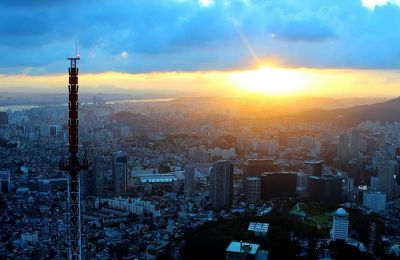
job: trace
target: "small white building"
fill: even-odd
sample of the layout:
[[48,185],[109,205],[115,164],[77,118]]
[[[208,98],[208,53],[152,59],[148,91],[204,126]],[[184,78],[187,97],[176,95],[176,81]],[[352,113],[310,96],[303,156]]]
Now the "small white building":
[[248,231],[253,232],[255,236],[262,237],[262,238],[266,238],[268,233],[269,227],[269,223],[255,222],[250,222],[249,226],[248,227]]
[[333,227],[331,231],[331,236],[332,240],[335,240],[342,239],[346,241],[348,240],[348,231],[349,223],[348,214],[345,209],[341,208],[338,208],[333,215]]

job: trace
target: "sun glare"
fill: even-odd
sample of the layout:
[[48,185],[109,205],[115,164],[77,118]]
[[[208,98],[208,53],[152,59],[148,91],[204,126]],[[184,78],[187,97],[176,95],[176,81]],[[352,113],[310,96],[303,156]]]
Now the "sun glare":
[[244,91],[268,95],[293,95],[298,93],[306,88],[309,81],[309,75],[306,73],[298,69],[292,69],[272,68],[264,67],[256,70],[235,73],[230,76],[230,81]]

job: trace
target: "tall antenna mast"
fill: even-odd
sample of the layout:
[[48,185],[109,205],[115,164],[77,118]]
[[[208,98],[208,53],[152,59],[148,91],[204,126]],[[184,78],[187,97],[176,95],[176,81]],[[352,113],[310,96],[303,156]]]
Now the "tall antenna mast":
[[80,56],[78,52],[78,42],[75,42],[75,57],[80,59]]
[[[69,130],[69,159],[66,161],[60,161],[60,170],[68,172],[69,181],[68,184],[68,205],[69,227],[68,241],[69,243],[69,259],[74,260],[78,260],[82,259],[82,245],[81,222],[80,185],[78,175],[81,170],[87,170],[88,166],[87,160],[80,161],[77,156],[78,152],[78,92],[79,88],[78,83],[78,77],[79,69],[77,66],[77,62],[80,58],[79,54],[76,53],[75,57],[67,58],[70,62],[69,73],[69,83],[68,87],[69,93],[69,101],[68,105],[69,113],[69,118],[68,122]],[[77,43],[76,45],[76,52],[77,50]]]

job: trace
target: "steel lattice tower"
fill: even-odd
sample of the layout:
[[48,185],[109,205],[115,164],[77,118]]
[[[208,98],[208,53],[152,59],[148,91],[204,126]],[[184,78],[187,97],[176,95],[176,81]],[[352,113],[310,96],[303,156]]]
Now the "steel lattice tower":
[[69,113],[69,118],[68,122],[69,130],[69,159],[60,161],[60,170],[67,171],[69,176],[68,189],[68,207],[69,229],[69,258],[74,260],[82,258],[82,245],[81,241],[82,237],[81,232],[80,192],[79,173],[82,170],[87,170],[87,161],[85,160],[80,161],[78,158],[78,100],[78,74],[79,70],[77,67],[77,60],[81,60],[78,54],[73,58],[67,58],[70,60],[69,75],[69,84],[68,88],[69,92],[69,101],[68,105]]

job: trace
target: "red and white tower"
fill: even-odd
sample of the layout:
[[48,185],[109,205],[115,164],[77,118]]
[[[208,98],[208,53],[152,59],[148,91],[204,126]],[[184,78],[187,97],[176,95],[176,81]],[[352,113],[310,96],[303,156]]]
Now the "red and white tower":
[[86,160],[78,160],[78,127],[79,123],[78,118],[78,74],[79,70],[77,66],[77,61],[81,59],[78,54],[73,58],[67,58],[70,60],[69,75],[69,83],[68,87],[69,93],[69,101],[68,105],[69,113],[69,118],[68,122],[69,130],[69,159],[60,161],[60,170],[68,172],[69,181],[68,186],[68,205],[69,227],[69,258],[74,260],[82,258],[82,245],[81,222],[80,199],[80,193],[79,172],[83,170],[87,170],[88,164]]

